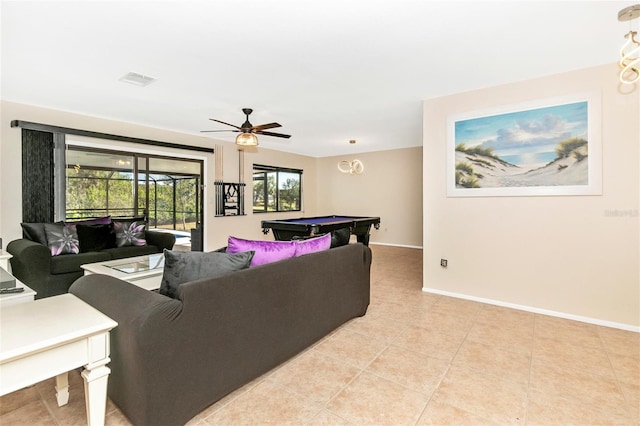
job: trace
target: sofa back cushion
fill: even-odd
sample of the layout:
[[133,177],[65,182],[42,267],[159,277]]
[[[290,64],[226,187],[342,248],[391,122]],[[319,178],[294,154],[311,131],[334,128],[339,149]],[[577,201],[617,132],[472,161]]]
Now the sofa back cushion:
[[227,253],[237,253],[249,251],[254,251],[255,253],[251,262],[252,267],[294,257],[296,249],[295,241],[273,241],[247,240],[230,236],[228,239]]
[[164,252],[165,261],[163,275],[159,293],[176,299],[179,286],[185,283],[205,278],[212,278],[224,275],[236,271],[248,268],[254,255],[253,251],[232,254],[217,252],[195,252],[174,251],[165,249]]

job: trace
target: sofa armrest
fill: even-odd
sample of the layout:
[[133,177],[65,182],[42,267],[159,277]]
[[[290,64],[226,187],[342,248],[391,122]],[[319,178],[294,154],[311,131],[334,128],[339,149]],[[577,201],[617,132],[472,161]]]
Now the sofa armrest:
[[12,273],[17,279],[30,286],[37,292],[39,289],[34,287],[37,283],[41,283],[46,286],[50,272],[51,252],[48,246],[26,239],[19,239],[10,242],[7,246],[7,251],[13,256],[10,260]]
[[153,245],[159,247],[161,253],[165,248],[171,250],[175,243],[176,239],[174,235],[170,233],[164,232],[150,231],[146,231],[145,235],[145,239],[149,245]]
[[[145,421],[153,417],[154,405],[149,403],[149,394],[154,389],[166,389],[155,385],[155,381],[174,376],[157,367],[156,356],[161,353],[161,359],[175,351],[183,351],[189,347],[176,339],[176,334],[180,335],[174,324],[182,312],[183,304],[179,301],[107,275],[92,274],[79,278],[71,286],[68,292],[76,296],[116,321],[120,324],[110,332],[111,352],[111,361],[109,366],[112,371],[109,377],[109,396],[121,409],[130,416],[130,421],[135,424],[160,424]],[[184,368],[179,365],[172,366],[165,363],[163,367]],[[163,401],[167,394],[157,396],[158,401]]]

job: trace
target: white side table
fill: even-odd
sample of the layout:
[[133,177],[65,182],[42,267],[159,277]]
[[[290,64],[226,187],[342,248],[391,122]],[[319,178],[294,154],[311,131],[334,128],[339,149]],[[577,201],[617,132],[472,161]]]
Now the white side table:
[[12,255],[2,249],[0,249],[0,267],[2,268],[6,271],[10,273],[11,273],[11,271],[9,259],[12,258]]
[[69,397],[67,372],[81,366],[85,367],[81,375],[84,379],[86,410],[89,425],[103,425],[105,420],[107,383],[110,370],[106,365],[110,360],[109,331],[118,324],[94,308],[73,295],[65,294],[35,301],[31,303],[22,303],[0,308],[0,396],[34,384],[51,377],[56,377],[56,395],[59,406],[66,404]]
[[0,309],[16,304],[34,301],[35,297],[37,293],[35,291],[16,279],[16,287],[22,287],[26,290],[20,293],[14,293],[0,294]]

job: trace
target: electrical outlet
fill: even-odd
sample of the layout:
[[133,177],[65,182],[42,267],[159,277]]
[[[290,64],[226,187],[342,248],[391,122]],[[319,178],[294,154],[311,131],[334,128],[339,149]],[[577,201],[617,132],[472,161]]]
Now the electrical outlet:
[[448,262],[447,259],[441,259],[440,264],[440,266],[446,268],[448,266]]

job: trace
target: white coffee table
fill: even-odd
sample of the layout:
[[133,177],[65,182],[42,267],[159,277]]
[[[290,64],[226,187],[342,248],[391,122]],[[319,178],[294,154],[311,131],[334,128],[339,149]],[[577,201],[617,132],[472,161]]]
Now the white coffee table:
[[160,253],[155,254],[133,257],[95,263],[80,265],[84,270],[84,275],[97,274],[109,275],[131,283],[137,286],[150,290],[158,289],[160,286],[164,269],[164,255]]
[[84,366],[83,373],[88,425],[103,425],[105,420],[107,383],[110,370],[106,365],[110,360],[109,331],[115,327],[117,323],[70,293],[34,301],[30,303],[23,303],[0,308],[0,396],[34,384],[55,376],[57,402],[59,406],[66,404],[69,398],[68,371]]

